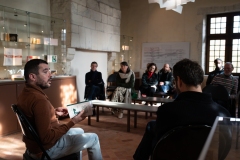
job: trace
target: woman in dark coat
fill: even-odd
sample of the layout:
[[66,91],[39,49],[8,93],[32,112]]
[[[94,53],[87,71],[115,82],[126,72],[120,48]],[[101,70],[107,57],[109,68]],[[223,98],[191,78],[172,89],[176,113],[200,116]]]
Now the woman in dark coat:
[[158,77],[156,73],[155,72],[157,71],[157,67],[155,63],[150,63],[149,65],[148,63],[147,69],[143,75],[142,76],[142,84],[140,88],[141,94],[144,94],[148,96],[153,97],[153,95],[156,91],[158,82]]

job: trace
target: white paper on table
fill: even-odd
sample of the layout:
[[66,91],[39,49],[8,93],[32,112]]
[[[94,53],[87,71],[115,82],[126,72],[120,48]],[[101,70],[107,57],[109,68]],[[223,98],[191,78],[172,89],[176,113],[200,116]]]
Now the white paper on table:
[[92,106],[93,106],[91,101],[84,101],[86,102],[82,102],[74,104],[67,105],[69,116],[71,118],[75,116],[81,112],[83,109],[84,111],[83,116],[89,116],[93,114],[92,110]]
[[15,66],[22,65],[22,49],[8,48],[4,48],[4,57],[3,66]]

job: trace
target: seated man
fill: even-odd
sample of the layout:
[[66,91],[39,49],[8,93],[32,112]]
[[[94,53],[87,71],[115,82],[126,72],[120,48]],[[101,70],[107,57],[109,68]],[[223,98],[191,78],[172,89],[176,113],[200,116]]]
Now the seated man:
[[163,87],[168,87],[167,91],[168,90],[172,89],[171,88],[171,83],[173,78],[172,75],[171,69],[169,65],[170,64],[164,64],[163,68],[158,72],[158,90],[161,92],[166,92],[164,88],[163,90]]
[[208,85],[212,82],[213,78],[217,75],[222,74],[224,73],[223,66],[223,61],[219,58],[218,58],[214,60],[215,67],[216,67],[214,71],[210,72],[206,82],[206,85]]
[[233,63],[227,62],[226,62],[224,66],[224,73],[219,75],[216,75],[213,79],[211,83],[213,85],[223,85],[227,90],[231,98],[235,98],[237,94],[238,86],[238,80],[232,76],[232,72],[234,68],[232,64]]
[[85,90],[85,96],[84,98],[88,100],[93,100],[97,97],[100,100],[105,100],[104,83],[103,81],[101,72],[98,72],[97,69],[98,65],[97,62],[92,62],[91,64],[91,68],[90,72],[86,73],[85,78],[86,89]]
[[212,126],[217,115],[218,116],[229,117],[230,115],[228,111],[224,108],[213,101],[210,94],[202,93],[201,86],[202,81],[203,83],[204,72],[199,64],[188,59],[183,59],[175,64],[173,68],[173,74],[176,84],[176,88],[179,94],[177,98],[173,102],[167,103],[158,108],[156,121],[152,121],[147,124],[146,130],[140,143],[133,157],[136,160],[148,160],[150,155],[152,152],[155,145],[158,141],[165,133],[174,128],[179,126],[194,125],[207,125]]
[[[42,90],[51,87],[51,73],[47,62],[43,60],[39,59],[34,59],[27,62],[24,68],[24,76],[26,81],[26,85],[23,90],[21,94],[19,95],[17,105],[27,117],[32,126],[34,126],[39,136],[43,146],[49,155],[51,159],[56,159],[82,150],[87,148],[89,159],[94,160],[98,159],[101,160],[102,156],[98,136],[94,133],[86,133],[80,128],[71,128],[76,124],[87,118],[83,116],[83,111],[71,119],[65,124],[60,124],[55,115],[64,116],[68,115],[67,109],[62,107],[54,108],[50,102],[47,96]],[[23,141],[25,144],[28,151],[26,152],[33,158],[40,158],[42,154],[41,150],[36,143],[33,138],[23,136]],[[25,134],[30,135],[29,132]]]
[[[231,62],[226,62],[224,66],[224,73],[219,75],[216,75],[213,79],[211,83],[213,85],[220,85],[224,86],[227,90],[231,99],[235,99],[237,94],[238,88],[238,80],[232,76],[232,72],[234,68]],[[235,103],[231,103],[235,101],[229,101],[227,108],[230,112],[233,118],[234,116],[235,118]]]

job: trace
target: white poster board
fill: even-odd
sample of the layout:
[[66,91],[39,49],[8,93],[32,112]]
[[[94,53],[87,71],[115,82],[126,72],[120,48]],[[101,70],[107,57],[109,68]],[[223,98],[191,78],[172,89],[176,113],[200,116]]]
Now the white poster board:
[[166,62],[167,63],[170,65],[171,68],[177,62],[185,58],[189,58],[190,43],[188,42],[172,42],[170,43],[143,43],[142,48],[142,63],[141,68],[146,69],[148,63],[156,63],[158,70],[160,70]]

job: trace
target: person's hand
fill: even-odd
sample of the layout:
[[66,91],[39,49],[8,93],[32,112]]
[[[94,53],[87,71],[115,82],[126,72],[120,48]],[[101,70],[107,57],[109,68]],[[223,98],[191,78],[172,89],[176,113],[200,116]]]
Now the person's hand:
[[154,85],[151,86],[151,87],[156,89],[158,88]]
[[55,114],[61,117],[67,116],[68,115],[68,111],[67,108],[63,107],[59,107],[55,109]]
[[85,119],[86,117],[87,116],[83,116],[84,110],[82,110],[82,111],[71,119],[74,124],[78,123]]
[[164,82],[159,82],[159,85],[164,85]]

